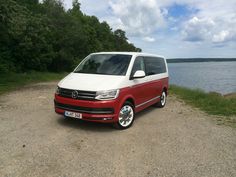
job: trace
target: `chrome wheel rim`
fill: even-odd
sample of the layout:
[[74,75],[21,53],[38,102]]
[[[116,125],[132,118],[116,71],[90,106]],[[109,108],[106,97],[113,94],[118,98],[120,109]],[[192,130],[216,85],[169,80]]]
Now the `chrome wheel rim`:
[[122,107],[119,114],[119,123],[122,127],[126,127],[130,125],[132,122],[134,117],[134,113],[133,109],[130,105],[126,105]]
[[161,105],[164,106],[166,101],[166,93],[164,92],[162,92],[161,99]]

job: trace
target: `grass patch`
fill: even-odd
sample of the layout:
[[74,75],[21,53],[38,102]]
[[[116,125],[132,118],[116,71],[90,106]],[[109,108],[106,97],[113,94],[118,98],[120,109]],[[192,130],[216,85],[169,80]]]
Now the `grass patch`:
[[211,115],[215,115],[219,116],[216,120],[218,125],[223,124],[228,125],[232,127],[236,128],[236,117],[235,119],[236,111],[236,97],[232,96],[228,97],[229,96],[226,97],[216,93],[207,93],[201,90],[195,89],[190,89],[173,85],[171,85],[169,90],[170,94],[174,94],[179,98],[185,101],[186,103],[198,108],[203,111]]
[[30,72],[28,73],[16,73],[0,74],[0,94],[2,94],[6,92],[14,90],[23,86],[27,84],[49,81],[58,80],[64,77],[67,73],[60,73],[42,72]]

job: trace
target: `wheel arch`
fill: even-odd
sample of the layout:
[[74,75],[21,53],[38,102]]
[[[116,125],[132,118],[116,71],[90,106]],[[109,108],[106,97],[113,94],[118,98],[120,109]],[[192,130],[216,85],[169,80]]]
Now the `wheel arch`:
[[121,101],[119,107],[120,109],[122,107],[124,103],[128,101],[129,102],[133,105],[133,108],[135,108],[135,100],[133,96],[132,95],[128,95],[124,97]]
[[166,86],[164,86],[162,90],[163,91],[166,93],[166,97],[168,94],[168,90]]
[[133,98],[129,97],[124,101],[127,102],[127,101],[130,102],[133,106],[134,107],[135,107],[135,103]]

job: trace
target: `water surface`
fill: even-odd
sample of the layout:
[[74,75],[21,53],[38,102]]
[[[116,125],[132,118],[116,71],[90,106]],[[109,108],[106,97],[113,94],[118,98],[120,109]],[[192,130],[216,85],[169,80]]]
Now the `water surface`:
[[190,88],[198,88],[203,90],[207,92],[217,92],[223,94],[231,93],[236,92],[236,62],[194,62],[192,63],[168,63],[169,72],[170,78],[170,84],[173,84]]

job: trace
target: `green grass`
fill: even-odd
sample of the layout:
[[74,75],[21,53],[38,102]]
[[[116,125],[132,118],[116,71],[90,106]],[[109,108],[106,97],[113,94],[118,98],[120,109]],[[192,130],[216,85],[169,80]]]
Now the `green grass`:
[[219,123],[233,125],[231,126],[236,127],[236,119],[231,117],[236,116],[236,99],[235,97],[231,97],[227,98],[219,94],[215,93],[205,93],[204,91],[195,89],[195,90],[177,86],[171,84],[170,89],[170,94],[174,94],[175,95],[179,98],[185,101],[186,103],[198,108],[203,111],[211,115],[215,115],[222,116],[224,117],[218,118]]
[[59,73],[41,72],[31,72],[27,73],[16,73],[0,74],[0,94],[6,93],[6,92],[14,90],[19,88],[25,85],[34,83],[41,82],[49,81],[58,80],[62,78],[67,74],[65,73]]

